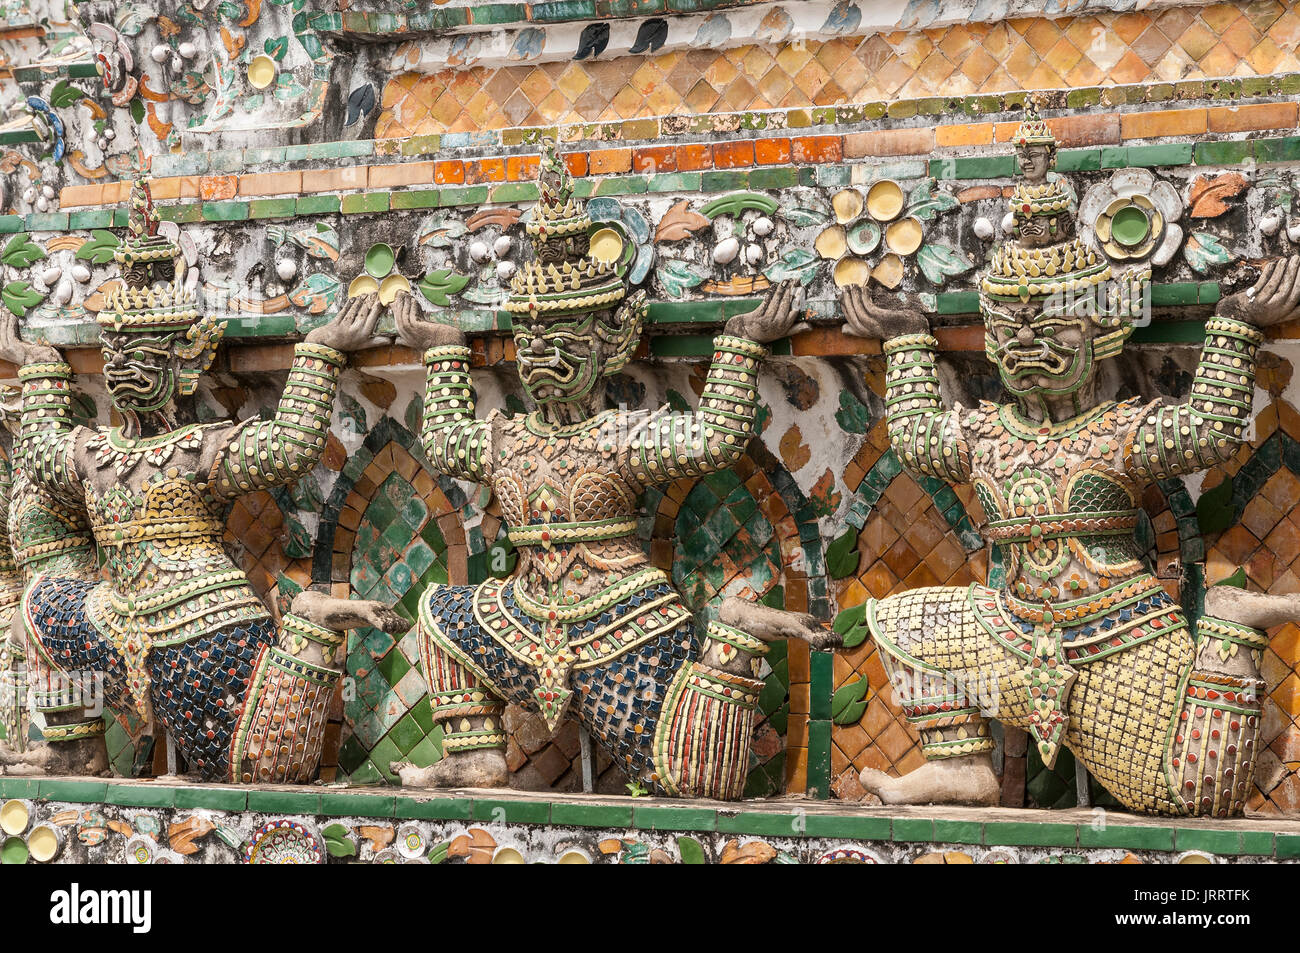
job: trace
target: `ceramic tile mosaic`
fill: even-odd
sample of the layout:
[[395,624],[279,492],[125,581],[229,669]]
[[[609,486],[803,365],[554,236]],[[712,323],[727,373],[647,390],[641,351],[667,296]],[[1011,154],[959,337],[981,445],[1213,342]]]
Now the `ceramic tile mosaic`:
[[[1243,567],[1249,589],[1281,593],[1300,593],[1300,517],[1295,506],[1300,497],[1300,415],[1286,400],[1276,399],[1256,416],[1256,439],[1222,469],[1206,478],[1204,490],[1208,492],[1226,478],[1232,480],[1230,504],[1235,522],[1228,530],[1205,537],[1205,585],[1218,583]],[[1270,631],[1270,646],[1264,653],[1261,669],[1266,682],[1261,741],[1267,748],[1260,756],[1255,776],[1256,788],[1247,809],[1271,813],[1300,811],[1300,779],[1295,772],[1300,768],[1300,626],[1290,622]]]
[[751,46],[589,62],[568,62],[395,76],[384,87],[375,136],[387,137],[685,114],[863,102],[911,97],[960,96],[973,93],[1264,75],[1300,68],[1300,6],[1267,0],[1243,6],[1229,5],[1054,19],[1015,19],[995,24],[962,24],[942,29],[848,38],[773,47]]

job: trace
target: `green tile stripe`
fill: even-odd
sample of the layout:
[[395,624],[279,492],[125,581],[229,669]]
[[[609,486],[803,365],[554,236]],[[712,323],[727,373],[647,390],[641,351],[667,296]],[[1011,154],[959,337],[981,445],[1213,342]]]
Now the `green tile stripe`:
[[[171,785],[156,783],[0,777],[0,797],[83,804],[98,803],[127,806],[333,817],[345,816],[468,821],[768,836],[968,845],[1091,849],[1110,848],[1162,852],[1202,851],[1224,855],[1251,855],[1283,859],[1300,857],[1300,833],[1277,833],[1268,829],[1224,829],[1144,823],[1078,824],[1039,820],[987,821],[918,816],[892,816],[883,809],[861,808],[847,802],[833,810],[804,811],[789,801],[771,804],[772,810],[745,810],[720,802],[716,808],[627,798],[615,803],[563,801],[504,796],[490,798],[409,796],[377,790],[292,789],[261,790],[232,786]],[[1052,813],[1034,811],[1035,819]]]

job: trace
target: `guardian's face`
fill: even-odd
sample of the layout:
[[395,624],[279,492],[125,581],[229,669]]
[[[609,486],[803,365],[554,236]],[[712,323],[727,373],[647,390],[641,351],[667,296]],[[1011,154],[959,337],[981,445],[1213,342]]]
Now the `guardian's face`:
[[1046,394],[1051,395],[1070,393],[1082,387],[1095,372],[1091,343],[1095,332],[1092,320],[1085,315],[1058,314],[1055,310],[1045,314],[1041,303],[1032,302],[1025,304],[997,305],[986,314],[986,322],[996,349],[992,356],[1004,385],[1014,395]]
[[101,337],[106,385],[115,406],[121,411],[146,412],[162,409],[175,397],[178,365],[178,358],[174,351],[172,334],[131,334],[106,332]]
[[588,312],[573,317],[545,318],[523,315],[515,317],[514,336],[519,377],[530,397],[539,404],[572,402],[582,399],[591,393],[604,372],[604,359],[595,328],[596,313]]

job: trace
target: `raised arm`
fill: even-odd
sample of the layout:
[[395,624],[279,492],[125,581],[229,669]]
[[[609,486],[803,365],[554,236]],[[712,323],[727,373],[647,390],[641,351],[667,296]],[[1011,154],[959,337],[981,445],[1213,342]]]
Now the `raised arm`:
[[902,466],[915,476],[933,476],[951,483],[966,482],[970,473],[970,452],[961,429],[957,411],[945,410],[940,397],[935,355],[938,346],[923,315],[915,309],[891,310],[876,305],[863,285],[845,288],[840,300],[846,316],[846,334],[880,339],[886,360],[886,416],[890,443]]
[[339,377],[350,352],[363,346],[373,338],[381,307],[376,294],[351,299],[332,322],[309,333],[304,342],[296,345],[290,373],[274,418],[268,421],[252,419],[235,427],[227,444],[219,451],[211,469],[210,487],[218,497],[231,498],[248,492],[293,483],[316,465],[324,451]]
[[696,412],[688,414],[665,411],[653,414],[631,435],[626,452],[631,473],[645,486],[726,469],[737,463],[757,429],[758,401],[757,383],[759,368],[768,353],[766,344],[797,331],[802,325],[795,324],[800,314],[798,282],[785,281],[772,288],[762,304],[753,311],[732,317],[714,343],[714,354]]
[[1265,338],[1260,328],[1300,317],[1300,255],[1267,263],[1255,287],[1222,300],[1214,316],[1206,324],[1206,338],[1188,399],[1181,404],[1152,407],[1136,424],[1126,445],[1127,464],[1133,474],[1152,480],[1199,471],[1228,460],[1241,445],[1252,408],[1257,350]]
[[459,328],[423,320],[420,307],[410,294],[399,294],[392,305],[400,341],[423,354],[427,374],[420,439],[427,457],[435,469],[444,474],[473,482],[486,482],[491,472],[491,431],[488,422],[475,419],[476,398],[470,373],[470,351]]
[[19,365],[18,377],[21,383],[21,419],[19,435],[13,447],[14,468],[24,470],[32,482],[50,491],[56,498],[78,507],[84,507],[84,492],[76,464],[75,446],[78,427],[71,417],[71,393],[72,369],[54,348],[25,342],[19,337],[18,320],[14,315],[6,313],[0,316],[0,358]]

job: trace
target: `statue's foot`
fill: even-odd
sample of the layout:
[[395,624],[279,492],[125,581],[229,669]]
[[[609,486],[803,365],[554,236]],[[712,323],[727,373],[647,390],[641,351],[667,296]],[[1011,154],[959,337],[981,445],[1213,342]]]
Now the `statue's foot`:
[[397,774],[403,787],[423,788],[470,787],[505,787],[508,781],[509,773],[503,750],[495,749],[452,754],[427,767],[418,767],[408,762],[392,762],[389,769]]
[[992,766],[991,756],[987,753],[929,762],[901,777],[895,778],[875,769],[867,768],[862,770],[859,777],[861,785],[869,792],[877,795],[884,804],[944,804],[986,806],[998,805],[1000,798],[1000,787]]
[[394,634],[407,632],[411,624],[398,613],[379,601],[343,599],[308,590],[297,595],[292,602],[291,612],[325,628],[340,632],[356,628],[370,627]]
[[44,744],[20,753],[0,743],[0,763],[4,768],[6,774],[13,776],[56,776],[63,775],[86,776],[98,776],[108,774],[109,766],[103,738],[89,738],[55,744]]
[[750,602],[733,596],[724,600],[719,610],[719,620],[765,642],[798,639],[808,642],[813,649],[822,650],[837,647],[842,643],[841,637],[810,614],[788,611]]

